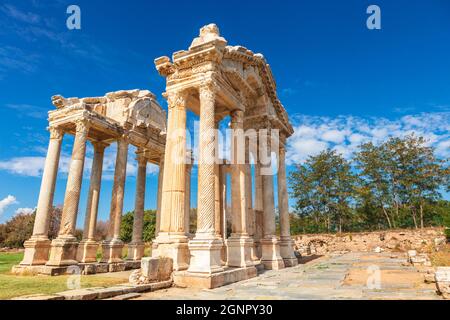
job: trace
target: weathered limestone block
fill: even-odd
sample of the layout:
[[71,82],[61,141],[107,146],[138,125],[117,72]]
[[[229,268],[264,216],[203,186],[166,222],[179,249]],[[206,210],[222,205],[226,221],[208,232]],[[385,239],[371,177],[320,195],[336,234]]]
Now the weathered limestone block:
[[436,285],[438,292],[442,295],[444,299],[450,299],[450,267],[438,267],[436,271],[435,276]]
[[142,276],[146,278],[150,282],[169,280],[171,276],[173,269],[173,263],[172,259],[165,257],[161,257],[155,258],[147,257],[142,259],[141,264],[141,272]]
[[417,251],[415,250],[408,250],[407,255],[407,261],[412,264],[412,258],[416,257],[417,255]]
[[411,263],[415,266],[431,266],[431,262],[427,254],[422,254],[424,253],[420,254],[419,254],[410,258]]
[[435,276],[435,272],[434,268],[430,268],[426,270],[424,276],[424,282],[427,283],[435,283],[436,281]]

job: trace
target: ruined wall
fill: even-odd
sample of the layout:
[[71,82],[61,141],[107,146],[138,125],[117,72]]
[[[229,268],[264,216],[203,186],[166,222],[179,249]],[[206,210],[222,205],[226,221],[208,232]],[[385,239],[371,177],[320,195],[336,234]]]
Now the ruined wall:
[[316,254],[321,255],[326,253],[347,251],[362,252],[372,252],[376,250],[388,251],[403,252],[409,250],[416,250],[419,252],[431,252],[446,242],[443,228],[427,228],[422,230],[395,230],[360,233],[332,234],[309,234],[293,236],[295,243],[295,249],[299,251],[301,255]]

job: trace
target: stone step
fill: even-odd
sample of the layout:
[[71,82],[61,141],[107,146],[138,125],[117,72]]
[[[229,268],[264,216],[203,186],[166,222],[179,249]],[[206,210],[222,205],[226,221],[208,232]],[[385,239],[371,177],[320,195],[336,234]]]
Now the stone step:
[[127,293],[129,294],[125,294],[117,296],[111,298],[105,299],[103,300],[129,300],[138,298],[142,295],[138,293]]

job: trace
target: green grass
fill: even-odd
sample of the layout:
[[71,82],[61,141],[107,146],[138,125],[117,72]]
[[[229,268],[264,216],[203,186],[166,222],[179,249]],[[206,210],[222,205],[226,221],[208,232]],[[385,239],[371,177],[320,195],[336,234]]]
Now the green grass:
[[[15,276],[10,273],[12,266],[17,265],[23,259],[23,253],[0,253],[0,299],[3,300],[19,296],[35,294],[51,294],[63,291],[69,290],[67,284],[68,280],[70,276],[59,276],[55,277],[45,276]],[[112,286],[127,281],[122,278],[108,277],[99,275],[90,275],[86,276],[81,276],[81,288]]]

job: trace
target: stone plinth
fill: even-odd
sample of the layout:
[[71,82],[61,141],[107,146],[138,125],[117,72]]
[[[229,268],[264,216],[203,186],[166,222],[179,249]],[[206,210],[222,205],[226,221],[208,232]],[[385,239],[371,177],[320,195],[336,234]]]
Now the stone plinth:
[[68,237],[66,238],[62,237],[58,237],[52,241],[51,246],[52,248],[50,252],[50,256],[48,261],[45,265],[50,266],[61,267],[78,264],[78,261],[76,259],[78,245],[78,241],[73,237]]
[[129,244],[128,245],[128,249],[127,260],[138,261],[142,260],[141,259],[144,255],[145,248],[145,244],[143,243],[131,243]]
[[230,267],[249,267],[254,265],[254,262],[252,258],[252,249],[254,245],[253,240],[248,237],[240,237],[234,238],[232,237],[226,240],[227,254],[227,265]]
[[190,264],[188,269],[188,273],[209,275],[214,273],[223,271],[221,260],[221,252],[223,245],[223,241],[220,239],[207,239],[195,238],[189,241],[189,248],[191,255]]
[[261,263],[264,265],[265,269],[272,269],[276,270],[281,269],[285,267],[284,262],[280,254],[280,248],[278,239],[274,237],[274,238],[261,239],[260,244],[261,242],[262,254]]
[[173,269],[179,271],[188,269],[190,261],[190,254],[188,244],[188,240],[186,236],[182,235],[177,236],[172,234],[170,236],[166,233],[160,232],[157,238],[153,244],[152,251],[152,257],[167,257],[172,259],[173,263]]
[[25,266],[44,265],[48,260],[51,243],[51,241],[47,239],[38,239],[32,237],[24,243],[25,250],[23,259],[20,264],[21,265]]
[[102,250],[103,254],[102,256],[101,263],[118,263],[123,262],[122,256],[122,252],[124,245],[122,241],[115,239],[114,240],[104,241],[102,244]]
[[97,262],[97,252],[99,245],[96,241],[90,240],[83,240],[79,243],[77,253],[77,261],[81,263],[92,263]]
[[212,274],[197,274],[184,271],[178,272],[173,272],[173,281],[176,286],[185,287],[202,288],[211,289],[215,288],[256,277],[257,275],[257,270],[253,265],[252,267],[240,268],[231,268],[225,267],[224,271]]
[[280,243],[280,254],[284,262],[285,267],[292,267],[298,265],[298,260],[296,256],[295,257],[294,248],[293,250],[294,243],[293,241],[290,237],[286,239],[281,238]]

